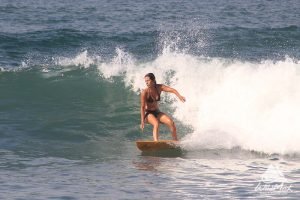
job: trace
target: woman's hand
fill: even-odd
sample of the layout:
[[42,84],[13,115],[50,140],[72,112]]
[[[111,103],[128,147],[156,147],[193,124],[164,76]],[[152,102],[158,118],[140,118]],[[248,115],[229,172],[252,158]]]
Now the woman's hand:
[[143,122],[141,122],[140,127],[142,130],[143,132],[145,124],[144,122]]
[[181,101],[184,103],[186,101],[185,97],[184,97],[180,95],[178,97],[180,100]]

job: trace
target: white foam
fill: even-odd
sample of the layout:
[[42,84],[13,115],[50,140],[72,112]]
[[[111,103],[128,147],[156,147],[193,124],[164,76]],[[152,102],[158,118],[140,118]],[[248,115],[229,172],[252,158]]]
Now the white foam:
[[245,149],[274,153],[300,152],[300,76],[299,72],[300,68],[299,62],[288,57],[284,60],[276,62],[269,60],[258,63],[218,58],[206,58],[180,53],[165,51],[153,61],[140,63],[135,60],[132,55],[117,48],[115,57],[111,62],[100,64],[98,68],[101,74],[106,78],[113,76],[125,76],[125,83],[137,92],[145,86],[143,78],[146,73],[153,72],[159,83],[167,83],[178,90],[188,100],[184,104],[175,100],[170,106],[176,108],[174,116],[183,123],[193,127],[193,133],[186,135],[183,140],[184,147],[193,149],[204,148],[231,148],[235,146],[239,146]]
[[99,62],[96,60],[100,60],[100,57],[94,57],[88,56],[88,54],[87,50],[85,50],[77,55],[77,56],[73,58],[61,57],[57,58],[56,64],[58,65],[65,66],[72,66],[70,65],[80,66],[84,68],[88,68],[89,67],[93,64]]
[[110,78],[114,76],[119,76],[125,73],[125,72],[129,73],[132,71],[132,67],[134,67],[134,61],[133,57],[129,54],[123,51],[122,49],[118,48],[116,50],[116,55],[112,60],[110,63],[103,63],[98,66],[98,68],[102,75],[106,78]]

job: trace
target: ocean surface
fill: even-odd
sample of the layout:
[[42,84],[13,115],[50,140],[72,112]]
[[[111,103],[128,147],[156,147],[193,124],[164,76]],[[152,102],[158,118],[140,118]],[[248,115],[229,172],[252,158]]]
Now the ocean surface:
[[[227,0],[192,0],[188,1],[168,0],[160,1],[122,0],[59,0],[55,1],[39,0],[0,0],[0,199],[64,199],[68,200],[79,199],[300,199],[300,0],[255,0],[249,1]],[[153,72],[158,82],[176,88],[187,100],[184,104],[171,94],[163,94],[160,109],[174,119],[183,150],[178,153],[141,153],[135,146],[135,140],[152,139],[152,127],[148,124],[143,132],[139,129],[140,119],[139,93],[145,86],[143,76],[149,72]],[[171,139],[171,135],[165,126],[160,126],[160,139]]]

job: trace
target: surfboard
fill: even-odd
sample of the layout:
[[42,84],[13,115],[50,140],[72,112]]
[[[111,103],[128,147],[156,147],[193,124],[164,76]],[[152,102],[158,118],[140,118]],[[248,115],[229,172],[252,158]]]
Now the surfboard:
[[149,140],[145,140],[143,141],[136,141],[136,144],[137,148],[143,152],[150,151],[171,150],[174,149],[180,149],[178,141],[170,140],[163,140],[155,141]]

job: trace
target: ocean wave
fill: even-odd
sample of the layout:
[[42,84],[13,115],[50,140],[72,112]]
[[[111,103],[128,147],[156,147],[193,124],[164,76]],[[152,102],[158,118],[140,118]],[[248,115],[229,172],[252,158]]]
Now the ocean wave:
[[[114,76],[125,76],[124,83],[138,93],[144,86],[143,76],[148,72],[152,72],[156,75],[158,82],[170,85],[180,91],[188,99],[185,104],[175,101],[171,101],[171,106],[175,108],[174,117],[184,124],[192,127],[193,131],[182,139],[187,148],[193,149],[202,148],[232,148],[239,145],[242,149],[273,153],[287,153],[300,152],[299,144],[300,138],[300,127],[297,121],[300,114],[300,107],[298,103],[300,99],[300,61],[287,57],[280,61],[266,60],[259,62],[248,62],[218,58],[200,57],[182,53],[166,52],[150,62],[139,63],[131,59],[128,54],[119,52],[117,55],[119,62],[102,63],[98,70],[107,78]],[[174,100],[174,96],[169,97]]]
[[186,104],[176,101],[175,95],[163,95],[165,103],[174,110],[173,117],[185,126],[191,127],[190,133],[184,134],[178,133],[183,136],[182,141],[185,148],[192,150],[211,148],[221,148],[230,149],[238,146],[245,150],[252,150],[260,152],[285,154],[290,153],[299,153],[300,126],[297,120],[300,114],[300,61],[287,56],[282,60],[264,60],[257,62],[243,61],[235,59],[217,58],[191,55],[183,52],[175,52],[171,50],[165,50],[153,60],[147,61],[137,60],[135,56],[125,51],[121,48],[117,48],[114,56],[111,60],[103,59],[98,55],[90,55],[86,50],[76,56],[68,58],[64,57],[55,58],[55,65],[45,65],[37,70],[45,77],[60,77],[63,81],[63,74],[75,72],[84,75],[87,69],[91,70],[104,80],[113,81],[115,77],[120,77],[125,86],[124,90],[132,90],[137,96],[145,84],[143,78],[146,73],[152,72],[156,75],[157,81],[175,88],[183,94],[187,100]]

